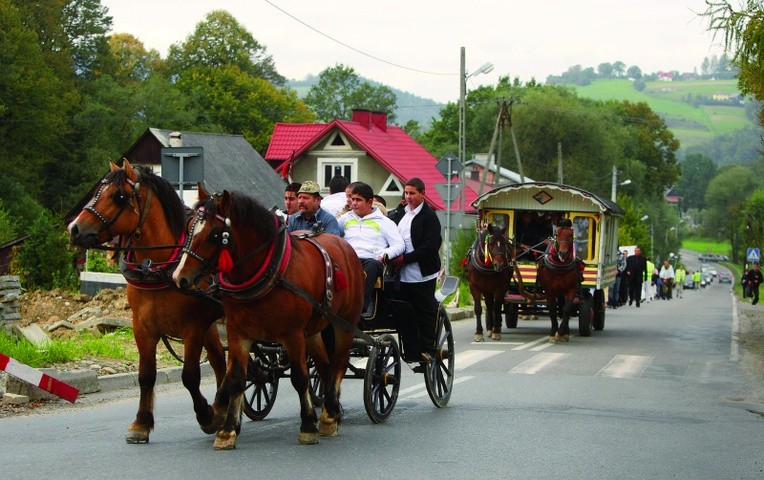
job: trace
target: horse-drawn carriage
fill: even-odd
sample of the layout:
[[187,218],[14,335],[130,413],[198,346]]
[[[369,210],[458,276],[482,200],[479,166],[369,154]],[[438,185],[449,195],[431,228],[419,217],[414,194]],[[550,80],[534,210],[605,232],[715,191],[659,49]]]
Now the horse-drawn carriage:
[[[556,332],[556,305],[551,305],[544,288],[545,277],[558,280],[571,271],[569,285],[575,288],[567,313],[579,315],[579,336],[590,336],[593,330],[604,330],[606,305],[605,289],[614,283],[616,275],[616,262],[618,250],[618,220],[624,212],[612,201],[587,191],[567,185],[552,183],[533,182],[500,186],[478,197],[471,205],[478,211],[478,226],[481,231],[490,225],[493,230],[500,230],[514,242],[514,260],[509,267],[511,280],[503,302],[507,328],[516,328],[520,315],[552,314],[553,333]],[[501,320],[497,319],[488,327],[500,330]]]
[[[93,192],[93,197],[69,225],[70,243],[85,248],[96,248],[118,237],[118,251],[125,253],[121,268],[128,282],[127,297],[133,311],[133,331],[139,351],[139,380],[141,395],[138,411],[125,436],[128,443],[147,443],[154,425],[153,393],[156,377],[156,345],[168,336],[183,340],[183,383],[191,394],[198,423],[205,433],[216,433],[215,449],[235,448],[242,412],[254,420],[265,418],[274,402],[280,378],[289,377],[300,398],[300,443],[316,443],[319,435],[335,436],[340,415],[339,388],[347,368],[352,372],[351,378],[363,378],[365,410],[374,422],[384,421],[394,408],[400,386],[401,360],[411,363],[420,360],[415,319],[411,318],[411,306],[396,299],[392,289],[382,292],[375,317],[361,320],[363,301],[363,270],[353,249],[343,240],[328,234],[299,238],[286,233],[284,222],[249,196],[238,194],[207,195],[202,188],[195,216],[188,224],[185,208],[170,183],[146,169],[133,168],[126,160],[121,168],[114,164]],[[413,368],[424,373],[427,390],[436,407],[447,405],[453,384],[454,366],[453,333],[441,300],[458,288],[456,278],[447,278],[437,297],[437,358]],[[200,393],[200,360],[203,346],[214,371],[218,388],[213,406]],[[220,340],[216,321],[225,315],[227,347]],[[365,368],[356,367],[350,358],[368,356]],[[313,407],[319,403],[324,406],[319,420]]]

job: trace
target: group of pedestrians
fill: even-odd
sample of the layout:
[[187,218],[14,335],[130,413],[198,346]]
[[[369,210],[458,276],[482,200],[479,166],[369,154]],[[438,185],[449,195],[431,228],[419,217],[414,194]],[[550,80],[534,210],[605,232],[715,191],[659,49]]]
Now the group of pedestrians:
[[634,304],[639,308],[643,300],[648,302],[654,299],[670,300],[683,297],[684,285],[687,278],[687,273],[683,265],[678,265],[676,270],[669,260],[665,260],[659,269],[648,259],[643,255],[640,247],[636,247],[633,254],[629,256],[626,250],[619,252],[616,263],[616,280],[609,293],[608,300],[608,308],[617,308],[628,303],[629,307]]
[[357,253],[366,273],[364,316],[372,316],[374,309],[372,301],[374,284],[383,271],[383,259],[390,259],[393,268],[400,276],[398,298],[411,305],[418,323],[419,341],[423,361],[432,361],[435,357],[435,333],[437,306],[434,297],[437,277],[441,269],[439,252],[442,241],[440,223],[434,210],[424,201],[425,185],[420,178],[412,178],[405,184],[403,198],[399,207],[387,212],[382,198],[373,194],[372,188],[364,182],[348,182],[344,177],[336,176],[329,181],[330,195],[322,199],[319,185],[313,181],[291,184],[286,187],[284,196],[285,212],[288,216],[287,227],[290,232],[302,230],[332,234],[344,237]]

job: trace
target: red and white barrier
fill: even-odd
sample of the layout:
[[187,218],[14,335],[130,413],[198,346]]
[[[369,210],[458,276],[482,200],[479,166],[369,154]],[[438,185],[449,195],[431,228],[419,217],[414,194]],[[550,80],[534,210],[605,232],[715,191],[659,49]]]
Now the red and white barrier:
[[36,386],[69,402],[74,403],[78,395],[79,390],[72,386],[15,360],[0,352],[0,369],[17,378]]

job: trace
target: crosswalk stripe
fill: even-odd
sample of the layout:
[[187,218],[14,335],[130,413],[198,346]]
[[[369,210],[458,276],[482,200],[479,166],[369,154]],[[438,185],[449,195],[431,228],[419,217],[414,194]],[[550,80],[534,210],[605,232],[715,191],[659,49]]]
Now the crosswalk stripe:
[[609,363],[595,375],[618,378],[636,377],[642,374],[649,364],[653,361],[653,357],[633,355],[616,355]]
[[546,341],[548,341],[548,338],[549,337],[545,336],[530,342],[524,343],[524,344],[514,348],[511,350],[522,350],[527,349],[539,343]]
[[455,363],[455,370],[462,370],[476,363],[504,352],[500,350],[467,350],[461,353],[457,353]]
[[510,370],[510,373],[525,374],[534,374],[556,362],[559,361],[570,354],[555,352],[548,352],[546,353],[541,353],[521,363]]

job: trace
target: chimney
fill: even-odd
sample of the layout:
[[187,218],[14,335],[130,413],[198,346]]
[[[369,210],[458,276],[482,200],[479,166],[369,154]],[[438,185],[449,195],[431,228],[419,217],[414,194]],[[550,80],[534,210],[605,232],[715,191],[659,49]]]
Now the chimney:
[[382,131],[387,132],[387,114],[384,112],[374,112],[363,109],[357,109],[352,111],[352,121],[360,124],[370,130],[374,127],[376,127]]
[[170,135],[169,142],[169,146],[174,148],[178,147],[182,147],[182,136],[181,132],[172,132]]

